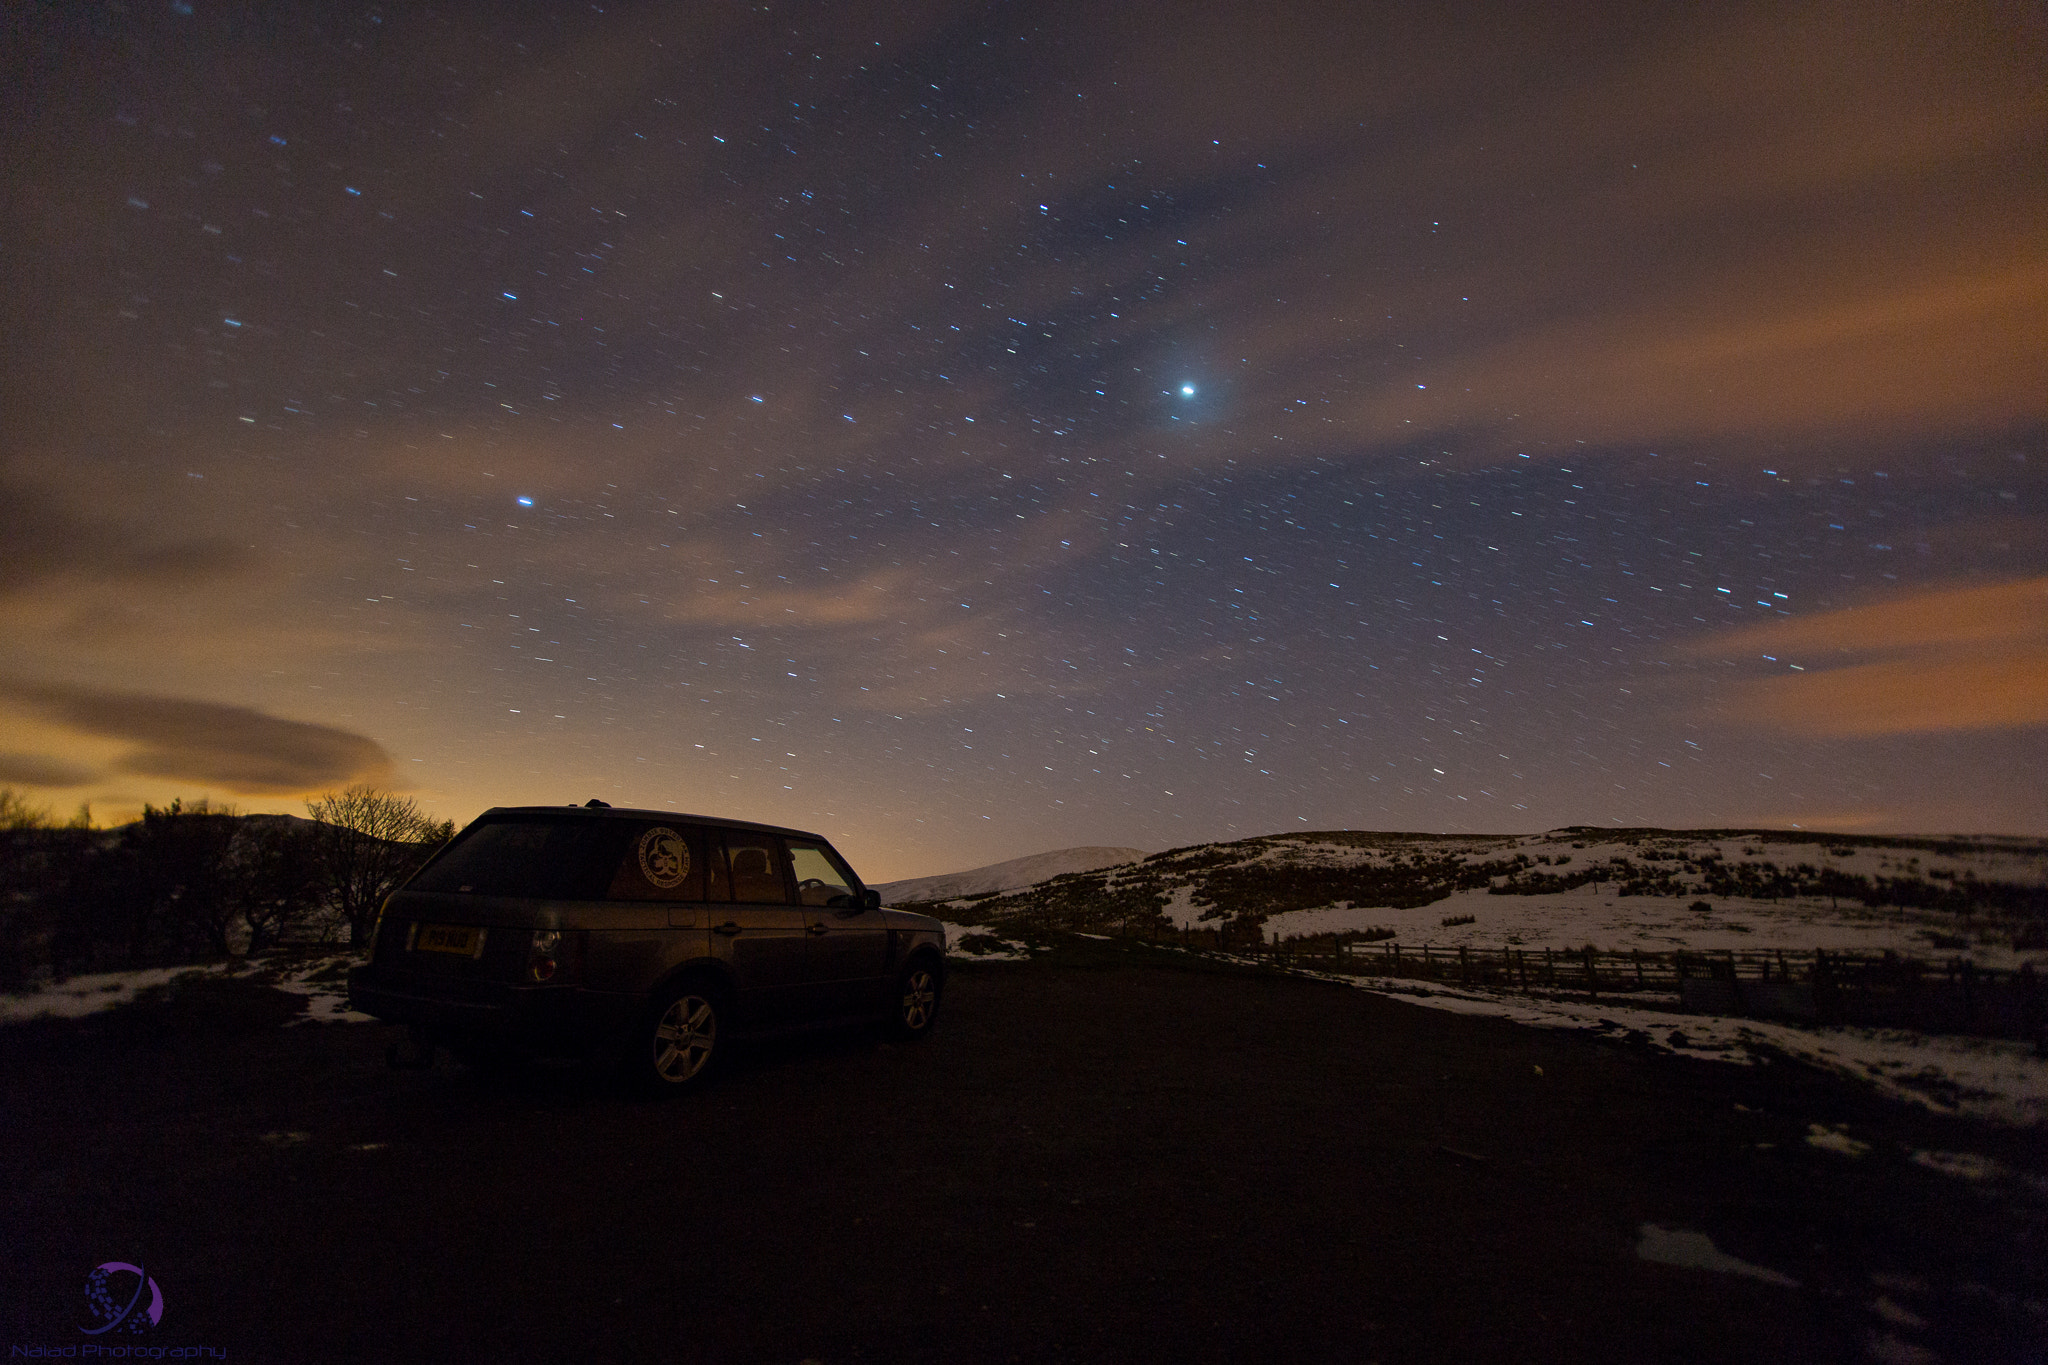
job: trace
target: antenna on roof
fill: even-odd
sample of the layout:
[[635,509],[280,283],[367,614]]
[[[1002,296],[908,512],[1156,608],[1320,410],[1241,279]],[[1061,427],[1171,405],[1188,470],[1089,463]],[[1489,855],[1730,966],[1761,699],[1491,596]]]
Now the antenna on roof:
[[585,808],[610,808],[610,803],[597,799],[593,798],[585,803]]

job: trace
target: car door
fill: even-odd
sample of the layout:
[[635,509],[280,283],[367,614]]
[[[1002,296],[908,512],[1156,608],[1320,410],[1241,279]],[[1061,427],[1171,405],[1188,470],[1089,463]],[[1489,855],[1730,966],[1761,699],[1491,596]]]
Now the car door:
[[748,1028],[769,1029],[806,1021],[816,1013],[815,992],[807,972],[806,915],[803,907],[793,902],[784,852],[776,837],[751,831],[725,830],[722,842],[730,901],[705,906],[715,948],[730,964],[736,984],[740,1017]]
[[888,935],[880,910],[867,908],[856,878],[827,844],[791,838],[787,843],[799,899],[803,902],[808,940],[807,972],[816,983],[820,1010],[838,1016],[869,1012],[880,1004],[888,983]]

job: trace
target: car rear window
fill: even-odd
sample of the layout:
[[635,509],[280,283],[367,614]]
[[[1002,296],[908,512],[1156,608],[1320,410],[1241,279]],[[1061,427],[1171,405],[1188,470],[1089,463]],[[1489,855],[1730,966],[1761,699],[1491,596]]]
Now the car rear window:
[[560,899],[603,899],[629,837],[639,832],[638,827],[618,821],[540,816],[514,816],[473,825],[412,880],[410,889],[433,892]]

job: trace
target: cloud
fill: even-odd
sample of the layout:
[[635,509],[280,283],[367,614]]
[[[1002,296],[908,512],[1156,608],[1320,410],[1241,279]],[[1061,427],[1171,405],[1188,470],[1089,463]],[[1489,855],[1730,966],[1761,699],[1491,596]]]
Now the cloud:
[[138,693],[115,692],[70,685],[0,680],[0,699],[77,734],[134,745],[111,765],[117,772],[196,783],[249,795],[286,795],[359,781],[388,780],[391,759],[374,740],[342,729],[270,716],[251,708]]
[[[1484,406],[1566,418],[1575,429],[1611,439],[1792,434],[1847,430],[2001,429],[2042,416],[2036,368],[2048,309],[2048,261],[2011,258],[1979,273],[1948,275],[1920,261],[1900,262],[1899,276],[1813,284],[1821,274],[1823,250],[1799,261],[1808,283],[1769,279],[1747,262],[1713,285],[1714,298],[1660,297],[1650,309],[1532,333],[1452,374],[1474,398],[1437,413],[1401,394],[1373,414],[1384,428],[1398,411],[1465,421],[1482,419]],[[1570,408],[1560,411],[1553,394],[1572,392]]]
[[38,787],[76,787],[93,781],[98,774],[90,768],[45,754],[7,752],[0,754],[0,783],[16,783]]
[[1928,590],[1903,598],[1718,634],[1683,651],[1691,657],[1760,658],[1800,670],[1738,681],[1724,694],[1720,710],[1727,718],[1811,737],[1842,738],[2048,726],[2048,576],[1989,585]]
[[[1380,385],[1350,384],[1324,416],[1361,441],[1403,440],[1427,432],[1487,441],[1801,439],[1840,433],[2003,430],[2048,416],[2037,360],[2048,341],[2048,260],[2039,233],[2041,85],[1998,20],[1976,6],[1864,8],[1812,3],[1714,9],[1625,25],[1563,86],[1520,70],[1464,86],[1465,99],[1432,96],[1433,116],[1352,110],[1269,152],[1276,186],[1222,229],[1236,266],[1202,311],[1233,318],[1234,340],[1262,371],[1308,392],[1319,371],[1386,376]],[[1431,203],[1432,267],[1381,276],[1360,265],[1413,250],[1388,230],[1415,203]],[[1532,63],[1558,38],[1530,34]],[[1413,344],[1421,321],[1432,324],[1427,348]],[[1316,157],[1349,136],[1349,155]],[[1246,238],[1286,247],[1261,257]],[[1447,89],[1470,74],[1441,71]]]
[[247,567],[251,560],[246,548],[215,537],[165,538],[151,534],[143,520],[80,514],[21,481],[0,482],[0,542],[8,546],[8,553],[0,559],[0,595],[45,590],[57,580],[76,580],[128,586],[143,582],[177,586],[221,578]]
[[741,584],[705,586],[696,581],[663,602],[664,619],[678,623],[749,629],[866,626],[898,619],[908,610],[901,596],[911,591],[915,581],[907,571],[894,569],[859,576],[854,582],[821,587],[788,586],[757,588]]

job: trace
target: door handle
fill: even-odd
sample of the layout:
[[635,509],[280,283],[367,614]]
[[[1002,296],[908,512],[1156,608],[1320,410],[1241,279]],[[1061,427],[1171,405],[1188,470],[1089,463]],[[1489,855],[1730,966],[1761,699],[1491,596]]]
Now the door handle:
[[829,932],[829,926],[821,922],[810,924],[807,928],[808,933],[815,935],[821,935]]
[[730,936],[739,934],[742,928],[736,921],[729,921],[714,927],[713,932]]

